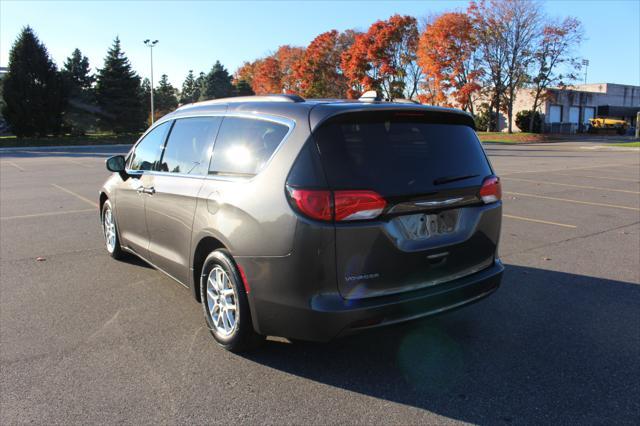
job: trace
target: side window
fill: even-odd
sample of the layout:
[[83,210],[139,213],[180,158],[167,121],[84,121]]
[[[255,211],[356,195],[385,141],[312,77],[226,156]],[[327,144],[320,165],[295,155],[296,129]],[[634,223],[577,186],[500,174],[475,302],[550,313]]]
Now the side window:
[[235,117],[226,117],[223,121],[213,149],[213,158],[209,172],[215,174],[240,175],[254,175],[260,172],[283,139],[289,130],[288,126],[270,121],[256,119]]
[[159,170],[167,172],[197,175],[201,175],[206,174],[209,165],[209,161],[211,154],[211,148],[218,129],[222,120],[220,117],[198,117],[196,118],[188,118],[176,120],[168,139],[160,165]]
[[136,147],[130,160],[129,165],[129,169],[134,170],[155,170],[156,166],[160,159],[164,142],[171,124],[170,120],[158,126],[148,133],[140,143]]

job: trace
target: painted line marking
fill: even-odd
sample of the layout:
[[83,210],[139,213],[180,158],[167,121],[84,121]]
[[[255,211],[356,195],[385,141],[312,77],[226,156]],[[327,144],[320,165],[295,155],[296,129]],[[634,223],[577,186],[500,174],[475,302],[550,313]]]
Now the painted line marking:
[[10,165],[14,167],[23,172],[27,171],[26,170],[17,164],[11,161],[3,161],[3,165],[5,163]]
[[504,194],[517,195],[525,197],[537,198],[544,199],[567,202],[578,204],[606,207],[637,211],[640,211],[640,208],[609,204],[603,203],[588,202],[561,198],[544,196],[535,194],[531,194],[515,192],[504,192]]
[[557,182],[541,181],[527,179],[508,177],[504,177],[505,180],[511,180],[518,181],[535,183],[552,185],[563,186],[578,188],[587,189],[600,190],[612,192],[617,192],[635,194],[640,194],[640,191],[636,191],[616,189],[607,188],[590,186],[569,184],[561,183]]
[[77,198],[97,208],[98,204],[95,202],[83,196],[68,189],[63,187],[56,184],[51,184],[52,186]]
[[548,221],[530,218],[517,216],[513,215],[503,214],[503,217],[519,220],[531,222],[544,224],[551,225],[568,228],[575,229],[578,227],[574,225],[572,225],[559,223]]
[[539,173],[563,172],[564,171],[581,170],[594,169],[601,168],[614,167],[618,168],[627,166],[631,167],[633,166],[638,167],[640,164],[634,164],[614,163],[612,164],[608,164],[596,166],[573,168],[552,169],[546,170],[520,171],[504,173],[503,176],[514,174]]
[[594,179],[601,179],[617,181],[630,182],[640,184],[640,181],[635,179],[618,178],[612,177],[601,176],[583,175],[579,175],[565,174],[552,172],[554,173],[551,173],[559,176],[574,177],[578,177]]
[[73,159],[69,158],[65,158],[63,159],[74,164],[78,165],[82,167],[89,168],[93,168],[93,166],[89,165]]
[[55,212],[49,212],[34,214],[11,216],[0,217],[0,220],[11,220],[18,219],[33,218],[51,216],[71,214],[80,213],[91,212],[95,212],[95,209],[81,209],[79,210],[71,210]]

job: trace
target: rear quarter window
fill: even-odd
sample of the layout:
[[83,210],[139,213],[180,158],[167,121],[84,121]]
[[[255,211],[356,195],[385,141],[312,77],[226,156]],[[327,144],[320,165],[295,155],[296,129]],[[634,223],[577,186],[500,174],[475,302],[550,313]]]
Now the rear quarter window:
[[223,121],[214,145],[211,165],[209,170],[210,174],[252,176],[260,172],[265,166],[288,132],[289,126],[271,121],[258,119],[237,117],[226,117]]
[[[384,196],[425,194],[455,186],[481,185],[483,178],[492,173],[484,152],[472,128],[451,114],[384,112],[348,113],[330,119],[319,127],[314,133],[329,186],[334,189],[364,189],[373,190]],[[461,176],[469,178],[445,185],[437,184],[441,180]]]

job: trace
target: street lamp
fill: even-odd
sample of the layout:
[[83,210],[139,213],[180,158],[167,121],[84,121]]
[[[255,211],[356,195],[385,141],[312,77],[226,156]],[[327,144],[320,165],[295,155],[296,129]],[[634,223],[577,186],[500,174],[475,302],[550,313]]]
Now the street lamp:
[[583,59],[582,62],[582,64],[585,68],[584,84],[587,84],[587,72],[589,64],[589,60],[585,59]]
[[150,48],[150,53],[151,75],[151,86],[150,95],[151,109],[150,107],[151,113],[151,124],[155,123],[154,122],[154,91],[153,68],[153,48],[158,42],[158,40],[152,40],[147,39],[143,41],[145,45]]

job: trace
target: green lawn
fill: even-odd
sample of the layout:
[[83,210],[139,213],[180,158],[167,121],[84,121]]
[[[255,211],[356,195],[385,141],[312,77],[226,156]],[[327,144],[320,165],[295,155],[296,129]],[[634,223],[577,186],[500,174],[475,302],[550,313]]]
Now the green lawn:
[[640,147],[640,141],[637,141],[635,142],[619,143],[611,144],[612,146],[629,147]]
[[134,143],[141,135],[137,133],[131,134],[95,133],[82,136],[73,136],[69,135],[44,137],[34,137],[18,138],[15,136],[0,136],[0,147],[22,147],[45,146],[62,146],[85,145],[131,144]]

